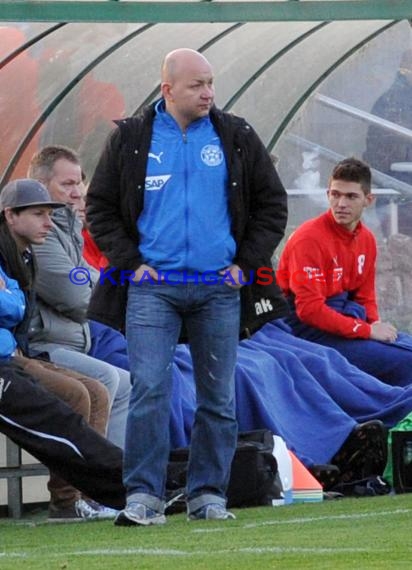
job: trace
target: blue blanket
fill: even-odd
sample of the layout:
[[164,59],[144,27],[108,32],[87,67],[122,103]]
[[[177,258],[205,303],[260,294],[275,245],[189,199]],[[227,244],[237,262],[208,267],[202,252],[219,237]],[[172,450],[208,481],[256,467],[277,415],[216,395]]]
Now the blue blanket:
[[390,428],[410,412],[412,404],[412,385],[405,387],[391,386],[364,372],[352,364],[336,350],[295,337],[285,330],[282,322],[275,321],[264,326],[253,338],[261,350],[266,350],[275,356],[278,345],[283,350],[287,349],[298,358],[314,381],[340,408],[344,412],[359,423],[374,419],[380,419]]
[[[374,340],[358,339],[350,339],[327,333],[317,328],[306,325],[299,320],[292,305],[292,313],[283,320],[284,325],[289,327],[292,334],[303,339],[311,341],[323,346],[334,348],[356,366],[365,372],[379,379],[388,385],[408,387],[411,383],[412,377],[411,373],[412,363],[412,335],[400,332],[396,341],[392,343],[388,343]],[[364,307],[350,299],[347,293],[343,293],[327,300],[327,304],[338,312],[346,315],[365,320],[366,316]]]
[[[293,336],[287,324],[282,319],[267,324],[250,339],[244,340],[239,343],[235,375],[238,424],[241,431],[266,428],[283,437],[287,444],[306,465],[326,463],[334,456],[357,423],[376,418],[382,420],[389,427],[393,426],[412,410],[412,388],[391,387],[380,382],[352,365],[336,351]],[[189,445],[196,401],[191,355],[187,345],[178,345],[174,360],[170,431],[171,444],[173,448]],[[101,358],[110,362],[114,354],[116,366],[122,360],[124,367],[128,367],[126,345],[124,337],[112,329],[92,326],[93,345]]]

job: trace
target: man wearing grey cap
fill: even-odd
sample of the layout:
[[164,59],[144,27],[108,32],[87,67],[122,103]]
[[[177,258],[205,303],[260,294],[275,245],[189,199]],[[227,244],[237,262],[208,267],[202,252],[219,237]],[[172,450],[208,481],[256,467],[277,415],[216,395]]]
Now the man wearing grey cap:
[[[43,244],[52,225],[51,216],[52,209],[60,208],[64,204],[52,200],[46,188],[36,180],[20,179],[11,182],[4,187],[0,195],[0,362],[8,361],[19,370],[23,370],[39,381],[42,386],[66,402],[73,410],[82,415],[97,432],[105,436],[109,411],[109,399],[107,390],[96,380],[56,366],[49,362],[29,357],[27,334],[30,314],[34,305],[33,283],[35,270],[31,248],[33,244]],[[51,521],[65,521],[80,520],[84,518],[99,518],[97,510],[90,507],[77,490],[52,472],[48,486],[51,496],[49,515]],[[59,418],[56,414],[55,422],[59,424]],[[21,419],[24,423],[23,411]]]
[[50,196],[45,186],[36,180],[30,179],[18,179],[8,183],[3,189],[0,194],[0,211],[4,211],[7,208],[15,208],[40,206],[44,207],[55,208],[63,207],[65,203],[52,201]]

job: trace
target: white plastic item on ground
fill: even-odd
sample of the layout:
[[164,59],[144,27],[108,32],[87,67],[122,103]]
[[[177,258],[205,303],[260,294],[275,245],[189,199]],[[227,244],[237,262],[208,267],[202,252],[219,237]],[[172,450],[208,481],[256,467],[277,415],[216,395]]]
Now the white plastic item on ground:
[[273,435],[274,443],[273,454],[276,459],[278,466],[278,470],[283,490],[283,499],[273,501],[274,506],[285,504],[291,504],[293,501],[292,493],[293,481],[293,476],[292,461],[285,442],[281,436]]

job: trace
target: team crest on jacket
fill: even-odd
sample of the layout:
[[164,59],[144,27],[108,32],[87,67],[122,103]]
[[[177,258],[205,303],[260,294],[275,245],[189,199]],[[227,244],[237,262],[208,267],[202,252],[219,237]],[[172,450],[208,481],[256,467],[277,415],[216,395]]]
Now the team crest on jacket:
[[208,144],[202,148],[201,153],[201,158],[204,163],[209,166],[216,166],[220,165],[223,161],[223,153],[220,147],[217,145]]

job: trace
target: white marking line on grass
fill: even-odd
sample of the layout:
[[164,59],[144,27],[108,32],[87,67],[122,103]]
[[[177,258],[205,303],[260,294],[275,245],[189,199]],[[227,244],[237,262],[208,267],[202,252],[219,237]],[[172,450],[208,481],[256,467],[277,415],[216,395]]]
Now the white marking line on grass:
[[115,556],[122,555],[133,555],[137,554],[141,555],[160,556],[192,556],[217,555],[238,553],[253,554],[278,553],[313,553],[318,554],[325,553],[329,554],[332,553],[369,552],[368,548],[326,548],[322,547],[318,548],[292,547],[242,547],[244,548],[214,550],[211,552],[208,550],[187,551],[181,550],[155,549],[144,549],[140,548],[132,549],[99,549],[93,550],[75,551],[67,554],[82,556],[93,555],[111,555]]
[[410,512],[412,509],[397,509],[392,511],[378,511],[366,513],[360,513],[349,515],[346,514],[321,517],[300,517],[295,519],[291,519],[287,521],[265,521],[261,523],[249,523],[243,526],[246,528],[254,528],[254,527],[278,524],[305,523],[320,520],[348,520],[378,517],[390,515],[403,514]]
[[[254,523],[248,523],[239,528],[246,528],[246,529],[272,525],[278,525],[302,523],[310,523],[318,521],[331,520],[353,520],[365,518],[379,517],[383,516],[401,514],[405,514],[411,512],[411,509],[397,509],[392,511],[378,511],[367,513],[361,513],[350,515],[345,514],[339,515],[312,517],[301,517],[292,519],[284,520],[263,521]],[[224,527],[207,529],[208,528],[200,529],[202,528],[195,529],[191,532],[197,533],[220,532],[228,530],[232,530],[229,525]]]
[[[94,549],[78,551],[72,551],[64,553],[45,553],[41,554],[42,557],[53,558],[59,558],[67,556],[129,556],[134,555],[189,557],[210,555],[217,556],[236,553],[247,554],[265,554],[269,553],[280,554],[292,553],[321,554],[351,553],[370,552],[365,548],[315,548],[293,547],[243,547],[245,548],[213,550],[212,554],[209,550],[188,551],[169,549],[146,549],[142,548],[122,549]],[[12,552],[8,553],[0,553],[0,558],[36,558],[41,556],[37,553],[30,554],[26,552],[21,552],[17,553]]]
[[[221,532],[224,530],[245,529],[269,525],[273,525],[302,523],[326,520],[351,520],[392,515],[409,513],[412,509],[397,509],[390,511],[378,511],[370,513],[361,513],[350,515],[340,515],[313,517],[302,517],[281,521],[264,521],[260,523],[249,523],[239,527],[228,524],[224,527],[209,529],[196,529],[191,532]],[[148,549],[139,548],[135,549],[95,549],[76,551],[72,551],[65,553],[52,553],[49,558],[73,555],[75,556],[104,555],[109,555],[113,556],[122,555],[137,555],[135,554],[154,556],[197,556],[210,555],[211,551],[189,551],[170,549]],[[272,553],[310,553],[317,554],[330,553],[369,552],[369,548],[311,548],[289,547],[264,547],[260,548],[250,547],[226,550],[214,550],[212,553],[217,555],[236,552],[241,553],[259,554]],[[0,552],[0,559],[9,558],[19,558],[36,557],[39,555],[35,552],[31,553],[22,552]]]

